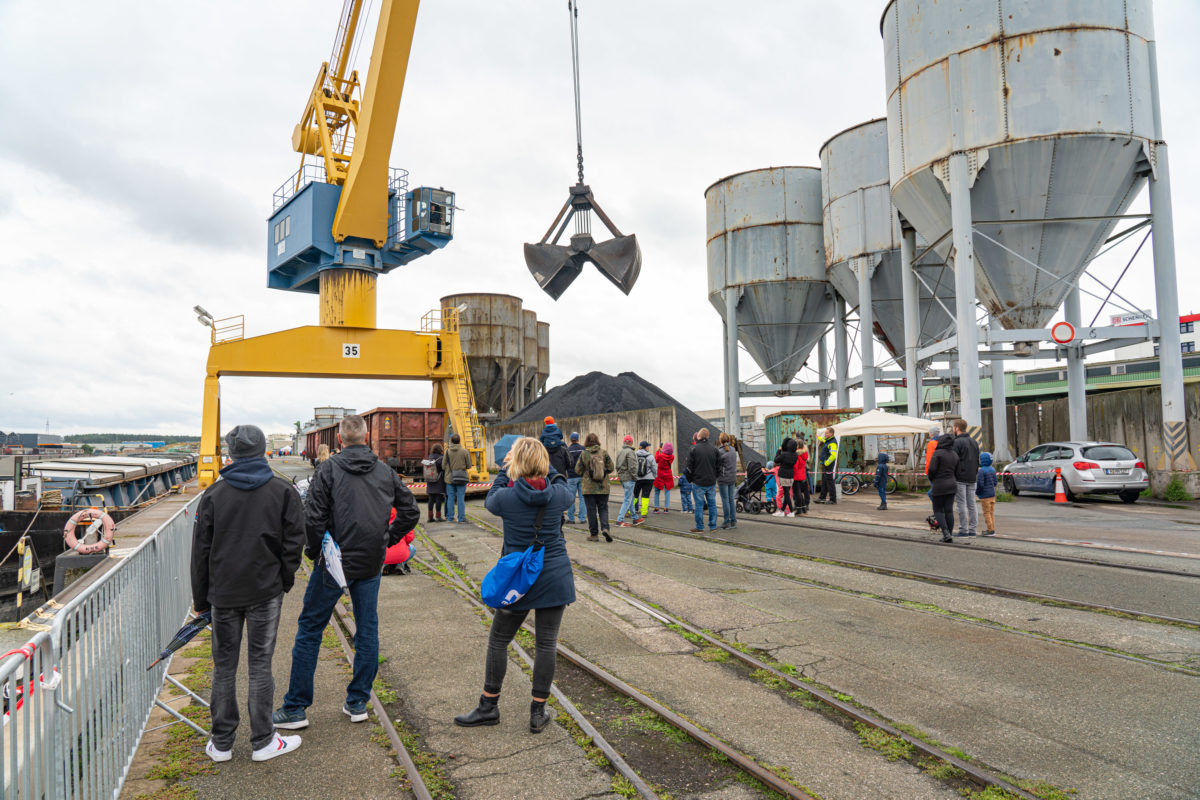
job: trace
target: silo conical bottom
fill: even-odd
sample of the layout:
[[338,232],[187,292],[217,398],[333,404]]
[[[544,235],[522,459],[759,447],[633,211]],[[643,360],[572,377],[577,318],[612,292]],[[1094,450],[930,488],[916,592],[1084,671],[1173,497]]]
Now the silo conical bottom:
[[[816,342],[827,329],[833,315],[833,302],[828,293],[828,283],[815,281],[781,281],[745,285],[738,313],[739,340],[772,383],[788,384],[804,363]],[[724,319],[725,310],[723,298],[718,294],[709,297]]]
[[[898,365],[904,366],[904,324],[901,256],[899,252],[890,251],[882,255],[871,280],[872,305],[876,329],[875,335],[895,358]],[[918,346],[923,347],[951,332],[954,326],[953,310],[955,306],[953,269],[943,263],[918,265],[918,313],[920,328]],[[859,305],[858,276],[847,261],[831,266],[828,273],[830,282],[853,308]]]
[[[1141,140],[1101,136],[1078,135],[1016,142],[989,149],[971,192],[978,299],[1005,328],[1044,328],[1062,304],[1071,281],[1114,228],[1116,221],[980,224],[985,221],[1114,216],[1124,213],[1146,179],[1137,173],[1144,168]],[[893,203],[927,241],[936,241],[950,230],[950,198],[930,168],[902,181],[893,191]],[[938,249],[944,255],[950,247],[948,238]]]

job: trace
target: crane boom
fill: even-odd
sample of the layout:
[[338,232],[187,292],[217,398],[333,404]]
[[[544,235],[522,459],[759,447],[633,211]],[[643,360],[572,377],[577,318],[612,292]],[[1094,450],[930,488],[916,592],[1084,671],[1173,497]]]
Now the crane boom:
[[388,165],[416,22],[419,0],[383,0],[366,82],[355,128],[353,151],[332,228],[334,240],[340,242],[350,236],[373,240],[376,247],[384,247],[388,232]]

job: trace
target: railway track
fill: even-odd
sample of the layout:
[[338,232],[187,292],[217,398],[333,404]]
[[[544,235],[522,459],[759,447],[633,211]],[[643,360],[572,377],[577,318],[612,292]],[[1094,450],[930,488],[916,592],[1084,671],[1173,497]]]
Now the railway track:
[[[699,743],[720,753],[736,766],[772,790],[795,800],[812,800],[812,795],[766,769],[749,756],[702,729],[564,645],[559,643],[558,654],[571,664],[607,687],[629,698],[685,733]],[[658,800],[659,796],[565,696],[557,687],[552,686],[552,695],[601,750],[619,773],[633,784],[639,795],[648,800]],[[493,610],[480,601],[478,588],[470,578],[465,577],[445,558],[441,548],[423,532],[422,539],[444,569],[438,569],[427,561],[414,557],[421,563],[445,577],[463,597],[490,617]],[[532,668],[533,660],[515,640],[512,645],[522,659]],[[527,622],[523,628],[533,631]]]
[[[394,752],[397,763],[403,769],[410,784],[412,795],[419,800],[435,800],[427,787],[419,770],[401,740],[387,712],[372,688],[369,699],[370,705]],[[353,667],[354,651],[349,641],[355,636],[355,626],[352,616],[340,601],[335,606],[335,612],[331,619],[333,629],[337,637],[343,654],[349,666]],[[302,562],[302,567],[306,575],[311,578],[311,569]]]
[[[714,558],[710,558],[657,545],[652,545],[623,538],[623,544],[673,555],[747,573],[783,580],[809,588],[833,592],[889,605],[918,613],[929,613],[946,616],[943,612],[929,611],[907,605],[900,599],[885,597],[805,579],[763,568],[733,563]],[[1026,636],[1052,643],[1140,663],[1153,668],[1200,677],[1200,671],[1189,667],[1114,650],[1110,648],[1070,640],[963,615],[952,614],[952,618],[964,623],[1012,634]]]
[[[1184,618],[1085,601],[980,582],[961,578],[825,555],[816,554],[774,545],[763,545],[727,538],[708,531],[702,535],[644,523],[637,528],[676,537],[694,539],[763,552],[816,561],[875,573],[968,589],[983,593],[1057,605],[1159,623],[1186,627],[1200,630],[1200,620]],[[1078,558],[1077,562],[1091,567],[1121,569],[1125,567]],[[877,538],[924,544],[933,543],[880,533]],[[1160,573],[1200,580],[1200,576],[1192,573],[1164,570]],[[1036,558],[1036,554],[1014,553],[1009,551],[989,550],[987,552],[1003,556],[1013,555]],[[846,533],[839,529],[801,524],[800,527]],[[754,520],[794,528],[795,524],[772,520]],[[1073,560],[1066,557],[1048,556],[1054,561]],[[868,532],[856,535],[872,536]]]
[[[959,769],[974,783],[984,788],[995,787],[1023,800],[1039,800],[1035,796],[990,771],[956,756],[894,727],[890,723],[867,710],[841,700],[829,692],[785,673],[756,657],[724,642],[685,620],[655,608],[642,599],[614,587],[576,567],[574,571],[577,576],[644,613],[664,627],[681,629],[715,647],[754,670],[762,670],[794,689],[804,690],[833,710],[852,720],[872,727],[906,742],[923,755],[942,761]],[[749,756],[735,749],[627,684],[613,674],[594,664],[560,643],[558,652],[563,658],[611,688],[629,697],[701,743],[716,750],[772,789],[792,798],[811,798],[810,794],[765,769]],[[460,575],[459,570],[447,561],[440,546],[423,532],[421,538],[445,569],[440,571],[474,604],[490,611],[478,598],[479,592],[473,581]],[[476,517],[473,524],[498,536],[503,534],[493,525]]]
[[[1069,563],[1138,572],[1190,578],[1200,578],[1200,571],[1178,570],[1147,565],[1126,564],[1098,559],[1050,553],[1029,552],[981,545],[989,539],[977,537],[971,542],[974,549],[1016,557]],[[785,521],[768,514],[740,515],[739,519],[786,527],[845,534],[870,538],[908,542],[921,545],[944,547],[940,541],[932,538],[917,538],[875,531],[848,528],[829,524],[818,524],[806,516],[789,519],[798,521]],[[1068,544],[1040,543],[1046,546],[1072,547]]]

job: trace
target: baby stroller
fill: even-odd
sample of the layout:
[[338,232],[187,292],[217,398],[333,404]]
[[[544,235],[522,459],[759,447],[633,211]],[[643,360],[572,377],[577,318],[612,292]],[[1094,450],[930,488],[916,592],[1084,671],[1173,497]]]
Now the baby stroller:
[[753,514],[759,514],[765,506],[762,491],[766,483],[766,476],[760,463],[756,461],[749,461],[747,465],[746,478],[737,486],[736,495],[736,508],[738,512],[747,512]]

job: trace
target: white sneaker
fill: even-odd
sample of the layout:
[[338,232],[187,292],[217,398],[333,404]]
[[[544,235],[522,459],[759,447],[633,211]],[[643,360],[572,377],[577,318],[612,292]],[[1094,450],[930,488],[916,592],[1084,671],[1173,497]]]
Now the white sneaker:
[[252,755],[252,761],[259,762],[269,760],[299,748],[301,744],[301,737],[297,735],[283,736],[276,734],[274,740],[263,747],[254,751]]
[[785,516],[785,512],[782,511],[782,510],[778,510],[773,513],[773,516],[777,517],[781,517]]
[[794,517],[794,512],[790,511],[786,512],[785,511],[785,516],[788,517]]
[[223,751],[216,748],[211,738],[207,743],[205,749],[206,754],[215,762],[226,762],[232,760],[232,751]]

